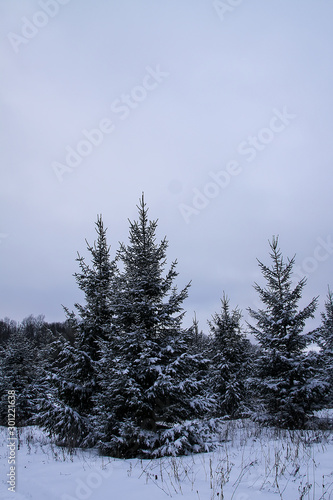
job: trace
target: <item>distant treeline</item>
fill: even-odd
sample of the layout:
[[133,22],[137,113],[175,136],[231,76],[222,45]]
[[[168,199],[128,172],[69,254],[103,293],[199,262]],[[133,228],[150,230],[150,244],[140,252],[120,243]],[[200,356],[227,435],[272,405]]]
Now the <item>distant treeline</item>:
[[10,338],[10,336],[20,331],[23,336],[39,345],[43,344],[47,335],[47,332],[52,332],[53,334],[62,336],[70,342],[74,342],[74,334],[70,326],[66,320],[62,322],[47,322],[44,315],[38,315],[37,317],[30,315],[19,322],[8,318],[0,319],[0,345],[4,345]]

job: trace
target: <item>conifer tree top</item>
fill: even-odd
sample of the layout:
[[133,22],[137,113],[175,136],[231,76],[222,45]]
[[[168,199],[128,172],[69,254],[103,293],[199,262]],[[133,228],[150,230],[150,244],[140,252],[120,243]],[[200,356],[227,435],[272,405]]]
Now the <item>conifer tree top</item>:
[[314,312],[317,306],[317,297],[312,300],[309,305],[302,310],[298,311],[298,303],[302,296],[302,292],[306,282],[305,278],[299,281],[293,289],[292,286],[292,271],[295,260],[295,256],[285,263],[281,252],[278,246],[278,237],[274,237],[269,243],[271,251],[270,256],[272,260],[272,265],[270,268],[258,260],[258,264],[267,283],[266,288],[262,288],[259,284],[255,283],[254,287],[265,307],[266,308],[255,311],[251,308],[248,309],[249,313],[257,322],[256,328],[248,323],[251,331],[261,343],[264,348],[280,347],[283,350],[303,349],[310,341],[310,335],[301,335],[305,325],[306,319],[314,317]]

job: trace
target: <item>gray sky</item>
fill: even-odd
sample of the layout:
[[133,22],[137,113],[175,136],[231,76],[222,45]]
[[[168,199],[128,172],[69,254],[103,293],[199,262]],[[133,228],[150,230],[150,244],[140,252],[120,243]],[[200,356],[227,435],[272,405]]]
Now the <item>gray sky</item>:
[[136,219],[138,200],[143,190],[152,219],[159,218],[159,237],[166,235],[169,241],[169,262],[178,258],[179,288],[192,279],[185,324],[189,324],[195,310],[202,328],[207,331],[206,322],[219,307],[223,289],[229,295],[232,306],[257,308],[254,280],[264,285],[255,258],[270,264],[268,241],[278,233],[284,257],[296,256],[299,276],[309,277],[301,305],[320,294],[318,314],[323,308],[328,283],[333,289],[332,167],[333,3],[326,0],[219,0],[170,0],[166,2],[147,0],[79,0],[2,0],[0,6],[2,79],[1,84],[2,143],[0,245],[1,300],[0,316],[20,320],[30,314],[45,314],[47,321],[65,320],[61,304],[71,307],[81,297],[72,274],[77,271],[76,251],[88,257],[84,238],[93,243],[96,215],[102,212],[113,253],[118,247],[118,241],[128,241],[128,219]]

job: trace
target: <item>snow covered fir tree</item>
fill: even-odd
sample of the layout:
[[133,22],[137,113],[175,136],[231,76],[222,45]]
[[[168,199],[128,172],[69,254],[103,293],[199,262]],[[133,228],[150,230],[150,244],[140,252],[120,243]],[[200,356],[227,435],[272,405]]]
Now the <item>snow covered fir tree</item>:
[[256,322],[255,326],[249,325],[251,331],[257,339],[261,347],[261,353],[257,366],[257,373],[253,380],[258,392],[258,396],[260,405],[257,417],[261,421],[282,427],[295,428],[302,428],[317,406],[327,389],[325,382],[317,375],[318,355],[313,351],[305,351],[315,339],[314,332],[304,333],[306,319],[313,318],[317,305],[317,298],[313,298],[311,302],[304,309],[298,310],[298,303],[301,298],[303,289],[306,283],[305,278],[298,282],[296,286],[292,289],[292,273],[295,257],[285,263],[281,252],[278,246],[278,238],[274,237],[270,243],[272,266],[270,267],[258,261],[262,273],[267,283],[266,289],[255,283],[255,288],[265,308],[255,311],[249,307],[249,313]]
[[325,303],[325,311],[321,313],[322,322],[317,332],[318,333],[317,342],[321,349],[321,368],[324,379],[328,385],[328,390],[326,403],[333,408],[333,293],[328,287],[327,299]]
[[117,256],[117,262],[122,266],[117,275],[116,317],[113,330],[109,331],[109,339],[100,343],[102,356],[100,366],[100,381],[101,391],[96,397],[96,424],[100,446],[103,452],[115,456],[127,457],[136,456],[159,456],[176,452],[188,452],[202,448],[202,437],[193,423],[189,426],[182,425],[185,421],[204,416],[212,403],[203,390],[204,380],[202,373],[208,369],[208,360],[201,354],[192,352],[194,330],[182,328],[183,311],[182,304],[187,296],[189,285],[178,292],[174,282],[177,276],[176,261],[172,263],[169,270],[164,273],[168,243],[165,237],[160,243],[156,242],[157,221],[149,221],[143,196],[138,207],[139,220],[130,223],[129,245],[122,244]]
[[73,333],[73,341],[69,342],[62,337],[57,338],[51,345],[49,357],[49,367],[45,369],[45,383],[41,386],[44,390],[39,401],[39,410],[36,416],[36,423],[42,426],[55,436],[59,444],[72,447],[77,446],[88,446],[95,443],[95,434],[91,419],[94,405],[93,397],[98,389],[98,362],[100,358],[99,347],[99,341],[105,339],[109,330],[112,326],[113,308],[112,300],[113,292],[114,263],[110,258],[110,250],[106,241],[106,232],[100,215],[96,223],[97,239],[93,246],[86,244],[91,256],[91,267],[79,254],[77,258],[81,272],[73,274],[80,289],[84,293],[85,305],[75,304],[79,316],[65,308],[67,316],[67,323]]
[[230,310],[229,299],[224,293],[221,302],[221,313],[215,313],[209,323],[211,336],[212,364],[210,375],[212,389],[216,399],[216,416],[228,416],[231,418],[239,417],[247,414],[248,410],[247,405],[247,400],[248,390],[246,382],[250,372],[250,342],[241,331],[241,313],[239,309]]
[[130,224],[129,246],[122,244],[115,259],[111,261],[101,216],[96,222],[97,240],[93,246],[87,245],[93,262],[89,266],[81,256],[77,258],[81,272],[74,275],[79,287],[84,293],[85,305],[75,304],[79,317],[66,308],[67,324],[73,333],[73,341],[58,336],[51,345],[39,405],[35,421],[53,435],[59,444],[67,446],[90,446],[97,443],[102,452],[118,456],[154,456],[203,449],[204,443],[200,425],[192,420],[204,417],[212,405],[212,399],[205,392],[209,359],[194,350],[194,328],[182,328],[183,312],[182,304],[188,294],[189,284],[179,292],[173,282],[177,276],[176,261],[165,274],[167,243],[165,238],[157,245],[155,236],[157,221],[148,221],[146,205],[142,196],[139,207],[139,220]]

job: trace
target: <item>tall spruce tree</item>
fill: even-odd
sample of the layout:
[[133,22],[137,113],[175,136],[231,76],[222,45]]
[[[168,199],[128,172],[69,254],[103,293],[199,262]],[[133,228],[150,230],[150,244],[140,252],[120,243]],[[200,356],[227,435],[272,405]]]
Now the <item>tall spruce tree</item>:
[[317,358],[315,352],[306,352],[306,348],[313,342],[314,333],[303,333],[307,318],[313,318],[317,303],[316,297],[303,309],[299,311],[298,306],[306,282],[305,278],[298,282],[296,286],[292,289],[292,272],[295,256],[285,264],[278,243],[278,238],[274,237],[270,243],[272,266],[268,267],[258,260],[259,266],[267,283],[266,289],[255,283],[255,287],[265,308],[255,311],[249,308],[249,313],[256,322],[256,326],[249,325],[250,329],[257,339],[261,347],[262,351],[257,368],[257,375],[254,380],[257,388],[262,409],[258,417],[262,420],[282,427],[295,428],[303,427],[322,396],[324,389],[323,384],[316,372]]
[[[202,414],[209,404],[200,392],[202,384],[199,373],[205,369],[206,362],[200,355],[192,354],[189,346],[192,329],[187,330],[182,327],[183,312],[182,304],[188,294],[189,284],[179,292],[173,282],[177,276],[176,261],[172,263],[168,272],[164,273],[168,243],[165,238],[158,244],[156,238],[157,221],[149,221],[143,195],[138,207],[139,221],[130,222],[129,245],[121,244],[117,257],[121,267],[117,281],[117,298],[115,330],[107,341],[101,342],[102,360],[102,369],[100,381],[101,393],[96,396],[96,426],[99,432],[100,447],[103,452],[117,457],[150,456],[167,453],[167,446],[162,453],[161,448],[176,435],[169,430],[173,425]],[[188,435],[178,437],[179,452],[191,449],[196,438]]]
[[221,312],[213,315],[211,321],[208,321],[210,328],[212,343],[212,354],[211,383],[217,400],[216,411],[216,416],[229,416],[232,418],[243,416],[247,411],[248,406],[246,380],[250,370],[250,361],[249,357],[250,345],[249,341],[241,331],[241,311],[237,308],[231,311],[228,298],[224,292],[221,301]]
[[56,437],[58,443],[69,446],[88,446],[94,443],[94,428],[91,421],[94,410],[93,397],[98,390],[99,342],[106,338],[107,334],[112,328],[113,306],[112,302],[113,292],[113,281],[115,265],[110,258],[110,250],[106,241],[106,233],[101,216],[98,216],[96,224],[97,239],[92,247],[87,241],[87,248],[91,255],[91,265],[87,264],[84,258],[79,255],[77,259],[80,267],[80,273],[74,274],[79,287],[83,292],[85,300],[84,305],[74,304],[78,312],[78,317],[66,308],[67,322],[74,335],[72,344],[61,336],[55,340],[50,349],[49,366],[45,369],[47,378],[44,387],[43,396],[39,402],[39,412],[36,418],[36,423],[48,430],[50,434]]
[[323,374],[323,378],[327,384],[327,397],[325,402],[332,408],[333,402],[333,292],[328,288],[327,298],[325,304],[325,311],[321,313],[322,321],[317,333],[318,333],[317,341],[321,349],[320,355],[321,361],[321,366]]

